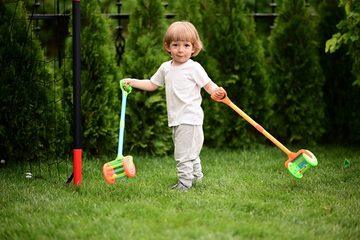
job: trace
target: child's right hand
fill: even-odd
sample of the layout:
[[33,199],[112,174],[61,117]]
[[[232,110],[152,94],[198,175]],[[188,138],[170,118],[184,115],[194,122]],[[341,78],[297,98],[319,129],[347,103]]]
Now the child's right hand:
[[123,86],[125,90],[126,89],[130,86],[130,87],[134,87],[132,85],[132,80],[134,79],[126,78],[122,80],[124,84]]

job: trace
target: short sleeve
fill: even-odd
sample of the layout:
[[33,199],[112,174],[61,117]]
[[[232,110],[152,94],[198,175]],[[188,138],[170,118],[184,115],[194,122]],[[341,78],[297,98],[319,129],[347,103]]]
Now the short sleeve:
[[154,84],[158,86],[163,86],[165,82],[165,73],[164,69],[165,67],[165,63],[163,63],[158,69],[154,75],[150,78],[150,81]]
[[208,83],[211,81],[211,80],[205,70],[199,63],[195,62],[194,63],[194,73],[193,77],[197,85],[202,88],[203,87]]

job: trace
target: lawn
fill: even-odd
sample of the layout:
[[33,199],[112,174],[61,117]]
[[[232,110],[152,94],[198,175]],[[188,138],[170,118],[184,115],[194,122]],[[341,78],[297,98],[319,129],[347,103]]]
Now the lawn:
[[[83,182],[80,188],[75,192],[73,185],[65,186],[64,182],[46,178],[27,178],[13,167],[9,166],[0,169],[1,194],[0,199],[0,239],[235,239],[360,239],[360,175],[360,150],[354,148],[334,146],[318,147],[311,149],[318,158],[319,166],[306,172],[303,179],[297,180],[282,166],[287,157],[276,148],[263,146],[250,150],[217,150],[205,148],[201,154],[205,177],[204,181],[187,192],[174,191],[169,189],[176,181],[175,164],[172,157],[154,157],[133,155],[137,169],[137,178],[122,180],[111,186],[107,185],[101,177],[101,166],[110,159],[83,159]],[[345,158],[350,161],[350,165],[344,165]]]

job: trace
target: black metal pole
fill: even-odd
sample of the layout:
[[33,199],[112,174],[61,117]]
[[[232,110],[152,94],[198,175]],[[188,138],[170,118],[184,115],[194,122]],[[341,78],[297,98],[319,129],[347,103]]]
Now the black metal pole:
[[81,88],[80,75],[81,71],[80,50],[80,0],[72,0],[72,6],[73,28],[73,95],[74,115],[73,119],[74,123],[74,140],[73,159],[73,163],[74,185],[75,187],[80,186],[82,181],[82,160],[81,137]]

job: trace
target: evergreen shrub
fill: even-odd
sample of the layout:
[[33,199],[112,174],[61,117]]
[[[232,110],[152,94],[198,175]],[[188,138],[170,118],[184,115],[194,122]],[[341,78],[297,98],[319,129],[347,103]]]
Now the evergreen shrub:
[[[81,32],[80,36],[81,40],[81,77],[82,123],[82,132],[83,136],[82,143],[84,150],[96,155],[98,154],[113,153],[117,150],[120,105],[119,100],[120,96],[119,77],[119,69],[116,68],[115,51],[111,29],[107,18],[101,13],[98,1],[94,0],[90,0],[81,2]],[[67,102],[69,117],[72,121],[73,104],[72,87],[72,71],[69,71],[64,87],[64,95]],[[72,56],[72,42],[67,42],[67,49],[68,55]],[[72,69],[72,61],[68,61],[66,68]]]
[[[227,1],[216,2],[215,7],[210,8],[213,12],[206,15],[208,19],[204,19],[204,23],[206,31],[206,35],[209,40],[207,50],[213,59],[216,59],[219,74],[215,80],[219,85],[224,87],[227,91],[229,98],[255,120],[265,127],[271,101],[268,92],[268,77],[266,69],[265,54],[262,43],[256,34],[254,19],[250,15],[243,2],[239,0],[235,1],[225,0]],[[215,105],[208,100],[204,101],[206,109],[210,112],[206,127],[207,131],[213,133],[209,136],[212,144],[233,147],[247,147],[256,143],[263,138],[253,127],[229,108],[223,105]]]
[[280,139],[284,142],[314,144],[320,139],[324,132],[324,110],[325,106],[323,96],[324,77],[319,60],[319,48],[318,35],[316,32],[316,23],[310,13],[303,0],[299,1],[283,0],[283,3],[278,10],[279,15],[275,20],[274,28],[270,36],[270,41],[269,45],[272,93],[276,98],[274,106],[274,114],[272,118],[272,123]]
[[[140,79],[149,79],[156,71],[160,67],[161,63],[170,59],[163,49],[163,38],[167,26],[165,16],[164,7],[161,0],[138,0],[136,7],[132,13],[128,27],[128,34],[125,45],[125,51],[123,55],[123,59],[120,65],[122,78],[129,77]],[[142,152],[160,155],[170,153],[172,146],[171,130],[168,127],[165,97],[165,92],[162,88],[155,92],[146,92],[134,89],[128,97],[126,127],[126,144],[125,149],[131,146],[130,151]]]
[[50,87],[53,81],[50,75],[50,71],[44,65],[45,59],[39,42],[29,23],[27,14],[21,0],[17,2],[9,3],[0,2],[0,9],[0,90],[1,94],[0,103],[0,145],[1,157],[11,162],[24,161],[31,161],[45,158],[49,152],[56,152],[56,147],[50,143],[53,139],[56,124],[54,115],[51,115],[52,107],[49,98],[52,89]]

